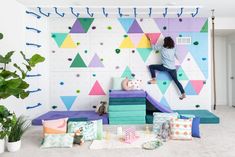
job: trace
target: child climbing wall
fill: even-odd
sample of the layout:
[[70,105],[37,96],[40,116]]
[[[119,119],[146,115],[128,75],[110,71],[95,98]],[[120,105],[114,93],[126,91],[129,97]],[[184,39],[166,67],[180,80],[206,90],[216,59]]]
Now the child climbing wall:
[[[111,88],[111,82],[113,77],[125,77],[142,79],[146,84],[143,88],[165,106],[169,106],[173,109],[193,109],[197,108],[210,110],[210,74],[208,70],[208,64],[210,60],[208,53],[208,23],[207,18],[158,18],[154,19],[150,18],[146,19],[124,18],[80,18],[76,19],[64,18],[50,18],[49,25],[51,34],[50,69],[51,82],[50,101],[52,109],[59,110],[92,110],[92,106],[97,104],[100,100],[108,100],[108,95]],[[176,62],[177,76],[186,91],[187,98],[181,101],[177,98],[179,94],[177,88],[167,73],[157,73],[156,78],[158,80],[157,84],[148,85],[147,82],[150,78],[147,65],[160,63],[160,53],[152,51],[151,44],[157,43],[166,36],[171,36],[176,43],[176,47],[178,59]],[[188,37],[190,43],[179,43],[181,37]],[[147,37],[152,39],[150,43]]]

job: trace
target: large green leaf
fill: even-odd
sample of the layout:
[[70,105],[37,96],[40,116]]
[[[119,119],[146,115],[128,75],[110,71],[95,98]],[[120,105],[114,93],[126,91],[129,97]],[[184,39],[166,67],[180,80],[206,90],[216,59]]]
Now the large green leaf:
[[29,86],[30,85],[26,82],[22,80],[22,81],[19,87],[17,87],[23,90],[28,88]]
[[17,88],[21,85],[22,81],[21,79],[12,79],[7,81],[6,80],[7,87],[12,89],[16,89]]
[[4,78],[5,79],[7,79],[11,77],[15,77],[13,78],[19,77],[16,73],[16,71],[14,72],[9,71],[5,70],[3,70],[2,72],[1,70],[0,76]]
[[7,64],[10,62],[11,62],[11,56],[13,55],[14,51],[11,51],[7,53],[4,57],[1,55],[0,56],[0,63]]
[[36,54],[32,56],[29,60],[29,64],[31,67],[35,67],[35,65],[39,63],[44,62],[45,58],[39,55],[40,54]]

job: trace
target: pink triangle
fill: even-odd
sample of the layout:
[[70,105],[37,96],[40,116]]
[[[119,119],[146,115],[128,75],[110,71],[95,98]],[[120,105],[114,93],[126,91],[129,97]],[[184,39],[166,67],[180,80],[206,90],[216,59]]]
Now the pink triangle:
[[161,34],[162,33],[146,33],[146,36],[151,39],[151,44],[156,44]]
[[135,34],[130,34],[128,35],[131,39],[135,46],[137,46],[143,35],[142,33],[139,33]]
[[96,81],[91,90],[89,94],[90,95],[106,95],[98,81]]
[[204,80],[190,80],[191,83],[197,94],[199,94],[202,89],[204,84],[203,81]]
[[97,54],[95,54],[88,66],[89,67],[104,67],[103,63],[100,61],[100,59]]

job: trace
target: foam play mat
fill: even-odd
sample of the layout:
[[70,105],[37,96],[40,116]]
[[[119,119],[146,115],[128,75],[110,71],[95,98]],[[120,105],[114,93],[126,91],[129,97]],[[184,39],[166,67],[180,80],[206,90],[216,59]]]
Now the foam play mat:
[[[176,110],[173,112],[178,112],[180,114],[184,114],[193,115],[200,118],[200,123],[203,124],[218,124],[220,121],[219,117],[212,113],[207,110]],[[147,115],[146,118],[146,123],[148,124],[152,124],[153,122],[153,116],[151,115]]]
[[87,120],[96,120],[101,119],[103,120],[103,124],[108,124],[108,118],[107,114],[100,116],[95,112],[93,111],[50,111],[32,120],[32,125],[42,125],[42,120],[50,120],[62,118],[67,118],[65,117],[72,118],[87,118]]

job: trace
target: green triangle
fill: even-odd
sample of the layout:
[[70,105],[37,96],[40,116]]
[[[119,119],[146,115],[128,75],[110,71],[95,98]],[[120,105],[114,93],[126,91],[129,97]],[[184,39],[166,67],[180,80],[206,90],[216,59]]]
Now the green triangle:
[[70,66],[71,67],[87,67],[85,63],[81,57],[79,53],[78,52],[75,58]]
[[162,93],[162,94],[166,94],[165,93],[169,86],[171,82],[172,81],[166,80],[159,80],[158,79],[157,84]]
[[86,34],[91,25],[94,20],[94,18],[78,18],[78,19],[80,22],[85,32]]
[[208,32],[208,19],[203,26],[200,32]]
[[63,43],[68,34],[69,33],[52,33],[52,37],[55,41],[57,43],[58,47],[62,47],[61,46]]
[[177,71],[177,76],[178,80],[188,80],[188,78],[185,73],[183,69],[181,68],[183,67],[179,67],[179,69]]
[[133,78],[132,73],[129,67],[127,66],[123,73],[121,77],[128,77],[129,79],[133,79],[134,77]]
[[137,48],[137,50],[143,61],[145,62],[149,56],[152,50],[151,48]]

